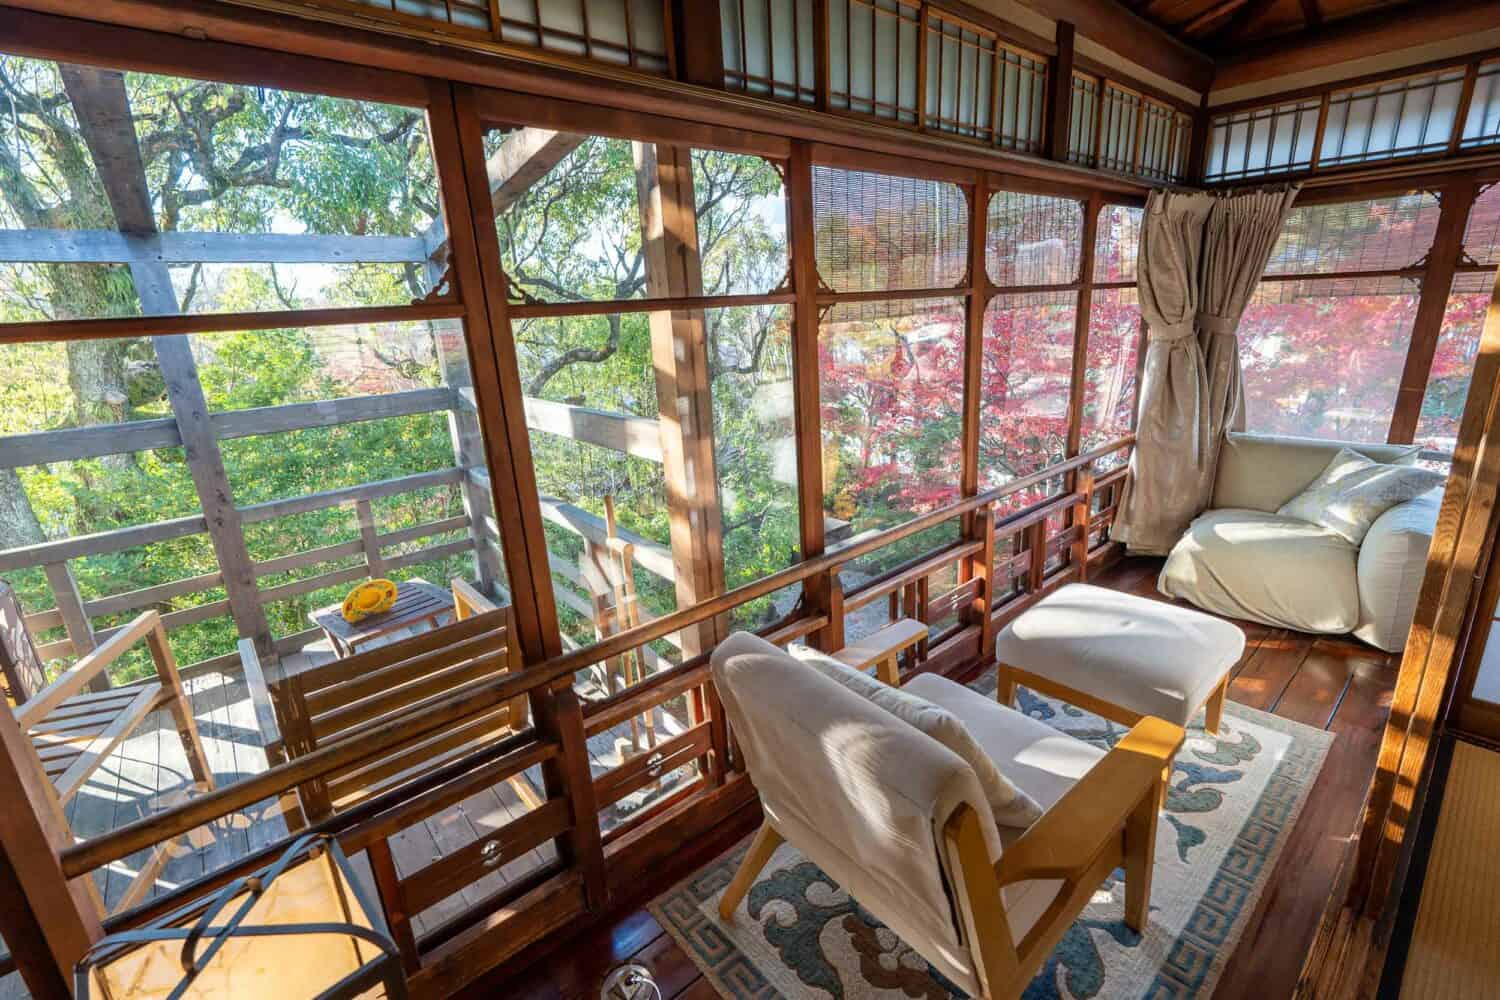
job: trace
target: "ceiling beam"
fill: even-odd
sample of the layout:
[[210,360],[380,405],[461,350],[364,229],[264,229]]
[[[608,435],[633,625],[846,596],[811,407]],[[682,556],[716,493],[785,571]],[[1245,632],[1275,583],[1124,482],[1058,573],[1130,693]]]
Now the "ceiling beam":
[[1301,0],[1305,25],[1309,28],[1316,28],[1323,22],[1322,12],[1316,0]]
[[1251,26],[1273,7],[1278,0],[1249,0],[1236,13],[1208,33],[1207,37],[1220,44],[1235,42],[1243,32]]
[[1221,0],[1206,8],[1196,16],[1187,21],[1180,29],[1183,34],[1191,36],[1196,35],[1246,5],[1247,0]]
[[1213,85],[1218,90],[1248,85],[1291,74],[1326,68],[1340,63],[1462,37],[1494,29],[1500,22],[1500,0],[1448,0],[1440,5],[1422,5],[1419,13],[1407,5],[1323,25],[1315,32],[1268,40],[1223,57]]
[[1020,0],[1024,5],[1053,20],[1073,22],[1078,33],[1174,82],[1199,92],[1205,91],[1213,81],[1214,65],[1208,56],[1171,35],[1167,31],[1112,0]]

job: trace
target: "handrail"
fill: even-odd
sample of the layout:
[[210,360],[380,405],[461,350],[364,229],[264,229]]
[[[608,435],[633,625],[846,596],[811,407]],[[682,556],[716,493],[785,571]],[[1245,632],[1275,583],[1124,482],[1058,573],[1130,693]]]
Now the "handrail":
[[95,838],[62,849],[61,862],[66,877],[73,878],[326,774],[409,740],[571,676],[579,670],[728,611],[740,605],[822,573],[834,571],[858,557],[1133,445],[1135,436],[1130,434],[1102,447],[969,498],[965,498],[830,554],[818,555],[766,577],[697,604],[614,634],[588,647],[570,651],[521,672],[494,675],[428,701],[418,709],[201,796],[172,809],[133,821]]

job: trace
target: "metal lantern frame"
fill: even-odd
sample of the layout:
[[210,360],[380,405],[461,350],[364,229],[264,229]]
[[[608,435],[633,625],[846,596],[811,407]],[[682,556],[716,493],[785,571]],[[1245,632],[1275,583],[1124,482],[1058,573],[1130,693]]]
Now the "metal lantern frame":
[[[182,999],[227,943],[234,939],[288,937],[302,935],[344,935],[373,946],[379,954],[316,995],[316,1000],[356,997],[380,985],[391,1000],[406,1000],[408,992],[400,953],[390,937],[382,909],[361,886],[337,840],[325,834],[308,834],[297,839],[271,865],[233,881],[211,899],[195,901],[147,926],[110,934],[95,944],[75,968],[75,993],[79,1000],[90,999],[92,974],[100,967],[144,945],[180,940],[183,977],[168,996],[168,1000]],[[278,877],[295,866],[316,861],[326,856],[340,877],[333,880],[344,921],[303,922],[268,925],[245,923],[250,913]],[[354,923],[351,903],[357,903],[371,926],[367,928]],[[239,896],[243,896],[226,921],[215,926],[214,922]]]

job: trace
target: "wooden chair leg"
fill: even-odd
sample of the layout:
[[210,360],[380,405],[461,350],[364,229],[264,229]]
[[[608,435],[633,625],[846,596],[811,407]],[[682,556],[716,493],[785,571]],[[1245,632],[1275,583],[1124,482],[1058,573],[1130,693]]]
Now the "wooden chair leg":
[[996,696],[999,704],[1009,707],[1014,707],[1017,685],[1007,665],[1003,663],[997,663],[997,689]]
[[726,921],[732,919],[735,910],[784,838],[767,821],[758,830],[740,866],[719,902],[719,915]]
[[1226,678],[1212,694],[1206,704],[1205,711],[1205,728],[1208,733],[1216,735],[1219,733],[1222,717],[1224,704],[1227,694],[1228,677]]
[[1126,821],[1124,834],[1125,872],[1125,898],[1124,920],[1127,926],[1138,933],[1143,933],[1149,921],[1149,908],[1158,822],[1168,773],[1164,771],[1162,784],[1141,800]]
[[892,655],[876,663],[877,678],[891,687],[900,687],[900,681],[899,664],[897,655]]

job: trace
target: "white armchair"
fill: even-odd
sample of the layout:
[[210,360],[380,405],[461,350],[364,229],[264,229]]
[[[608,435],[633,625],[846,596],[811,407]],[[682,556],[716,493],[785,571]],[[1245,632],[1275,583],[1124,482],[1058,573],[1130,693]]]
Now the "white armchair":
[[1108,754],[938,676],[921,675],[905,687],[956,714],[1006,775],[1046,809],[1041,819],[1004,846],[973,769],[935,740],[761,639],[738,633],[719,645],[712,658],[713,677],[761,798],[766,819],[741,867],[720,901],[720,914],[729,919],[780,842],[789,841],[954,983],[975,997],[1017,997],[1103,880],[1122,864],[1126,870],[1126,923],[1140,930],[1146,921],[1156,828],[1166,768],[1185,736],[1181,727],[1148,717]]

